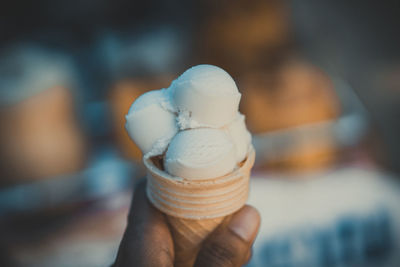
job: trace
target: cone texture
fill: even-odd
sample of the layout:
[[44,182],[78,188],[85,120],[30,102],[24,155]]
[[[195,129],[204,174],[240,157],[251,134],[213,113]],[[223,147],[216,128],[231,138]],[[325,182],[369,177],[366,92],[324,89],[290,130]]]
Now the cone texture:
[[206,180],[187,180],[183,178],[174,177],[163,171],[161,165],[157,163],[155,159],[149,158],[144,158],[144,163],[147,169],[147,197],[153,205],[167,215],[174,241],[175,251],[175,266],[192,266],[200,246],[203,240],[222,223],[227,221],[226,217],[238,210],[245,204],[248,196],[250,172],[254,163],[255,155],[254,149],[252,146],[249,151],[248,156],[234,171],[224,176]]

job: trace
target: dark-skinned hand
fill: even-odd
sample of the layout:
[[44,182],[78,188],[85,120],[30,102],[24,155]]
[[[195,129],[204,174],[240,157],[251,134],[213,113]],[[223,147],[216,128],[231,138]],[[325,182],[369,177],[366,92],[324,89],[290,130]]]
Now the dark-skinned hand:
[[[128,224],[119,248],[116,260],[113,267],[149,266],[160,267],[166,266],[171,267],[174,262],[174,252],[173,239],[171,235],[165,215],[152,206],[147,199],[145,192],[146,182],[142,181],[138,185],[135,191],[128,219]],[[241,266],[249,261],[251,254],[251,248],[257,234],[260,223],[260,216],[256,209],[250,206],[246,205],[232,216],[229,222],[224,226],[220,226],[213,232],[209,236],[204,242],[199,252],[194,266],[199,267],[205,266],[208,267]]]

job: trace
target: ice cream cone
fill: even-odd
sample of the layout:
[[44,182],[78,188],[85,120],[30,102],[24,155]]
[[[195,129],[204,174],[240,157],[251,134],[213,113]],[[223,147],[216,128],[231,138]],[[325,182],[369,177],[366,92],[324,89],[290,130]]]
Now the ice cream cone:
[[221,224],[227,222],[230,215],[240,209],[245,203],[248,196],[250,172],[255,160],[255,154],[254,149],[251,145],[246,159],[242,162],[230,173],[224,176],[205,180],[190,180],[183,178],[171,176],[163,170],[162,162],[162,158],[144,158],[144,163],[147,169],[147,197],[154,206],[167,215],[174,241],[175,251],[175,266],[192,266],[195,260],[201,244],[206,237]]

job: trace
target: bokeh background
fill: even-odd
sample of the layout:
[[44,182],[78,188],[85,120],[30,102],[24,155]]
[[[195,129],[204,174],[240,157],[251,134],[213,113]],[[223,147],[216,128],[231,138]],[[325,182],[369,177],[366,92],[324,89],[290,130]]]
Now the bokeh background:
[[257,154],[252,180],[252,189],[249,202],[260,210],[263,220],[250,266],[400,266],[400,33],[400,5],[399,1],[237,0],[169,1],[41,0],[37,1],[1,1],[0,9],[0,266],[109,266],[113,261],[124,230],[134,183],[144,175],[140,151],[129,139],[124,127],[124,117],[135,98],[145,91],[168,87],[171,81],[192,65],[214,64],[223,68],[233,76],[242,94],[241,112],[245,114]]

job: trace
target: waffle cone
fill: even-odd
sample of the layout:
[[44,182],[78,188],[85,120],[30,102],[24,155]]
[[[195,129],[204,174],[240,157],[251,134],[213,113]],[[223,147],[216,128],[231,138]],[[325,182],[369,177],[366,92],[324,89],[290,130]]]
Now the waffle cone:
[[237,168],[227,175],[211,179],[203,180],[188,180],[184,178],[174,177],[163,171],[162,162],[161,158],[144,158],[144,163],[147,169],[147,196],[151,203],[158,209],[166,214],[174,241],[175,251],[175,266],[192,266],[199,250],[201,244],[207,236],[221,224],[228,222],[230,215],[240,209],[245,203],[248,196],[250,172],[255,160],[255,155],[254,148],[251,147],[245,160],[239,164]]

